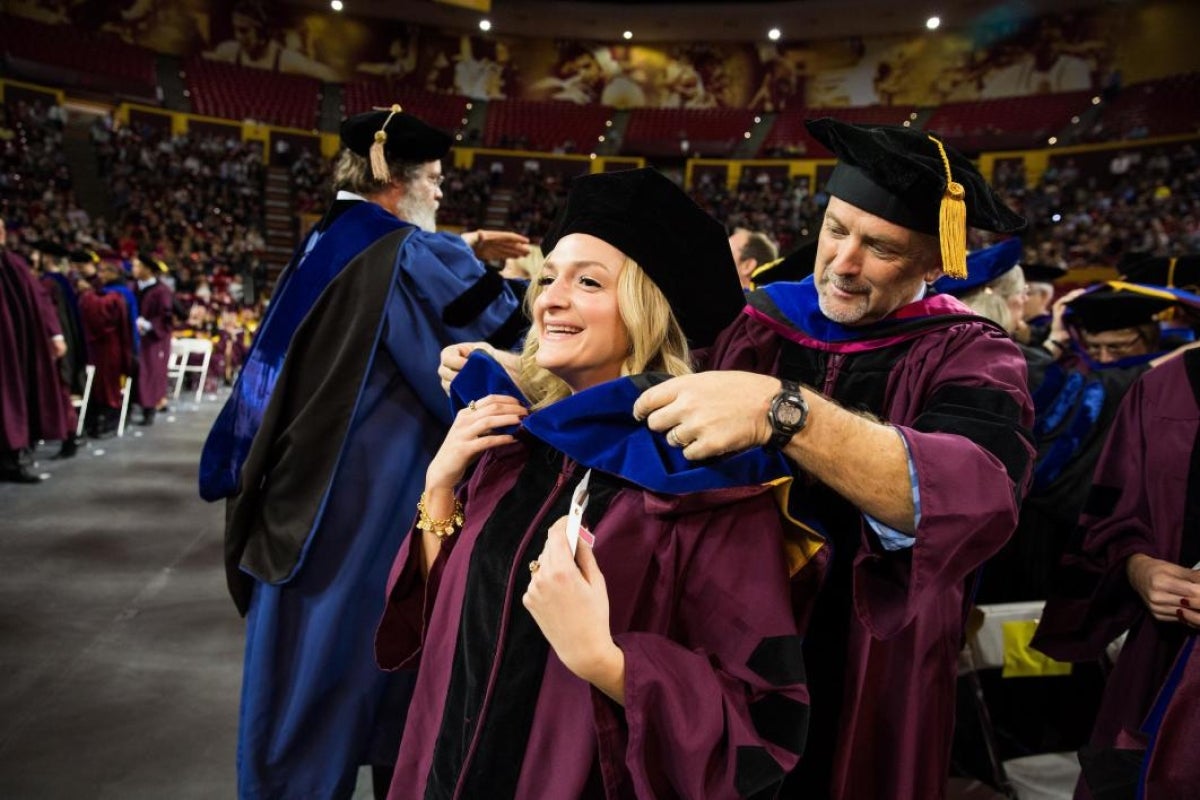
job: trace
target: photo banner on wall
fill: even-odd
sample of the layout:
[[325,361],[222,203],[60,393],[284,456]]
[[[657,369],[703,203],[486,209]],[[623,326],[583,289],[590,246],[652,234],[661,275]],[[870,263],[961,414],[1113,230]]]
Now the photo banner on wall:
[[[769,43],[611,43],[451,31],[300,6],[276,0],[141,0],[132,4],[6,0],[5,13],[49,25],[64,25],[117,37],[130,44],[189,60],[196,57],[334,82],[380,82],[388,95],[424,91],[483,99],[555,100],[580,104],[599,103],[620,108],[655,107],[702,109],[730,107],[776,112],[789,109],[884,105],[911,106],[1088,90],[1200,70],[1200,52],[1190,41],[1200,22],[1200,4],[1171,0],[1106,6],[1038,17],[1019,4],[995,6],[950,28],[920,34]],[[487,11],[489,0],[455,0],[455,4]]]

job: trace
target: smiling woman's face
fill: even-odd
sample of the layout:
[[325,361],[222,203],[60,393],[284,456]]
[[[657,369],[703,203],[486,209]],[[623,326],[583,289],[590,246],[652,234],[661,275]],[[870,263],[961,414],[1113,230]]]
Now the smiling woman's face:
[[575,233],[563,237],[548,256],[538,279],[537,295],[533,305],[533,323],[538,342],[536,363],[564,381],[576,392],[620,376],[623,364],[630,351],[630,336],[620,312],[617,289],[619,277],[626,259],[623,253],[599,238],[587,234]]

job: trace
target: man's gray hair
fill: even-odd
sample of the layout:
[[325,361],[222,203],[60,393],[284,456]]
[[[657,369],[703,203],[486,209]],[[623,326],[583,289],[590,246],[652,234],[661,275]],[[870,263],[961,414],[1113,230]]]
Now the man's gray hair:
[[[388,184],[377,180],[373,177],[369,160],[348,149],[342,149],[333,171],[333,191],[345,190],[363,196],[372,195],[385,189]],[[391,160],[388,164],[391,175],[398,178],[403,184],[410,184],[420,176],[424,163],[404,160]]]

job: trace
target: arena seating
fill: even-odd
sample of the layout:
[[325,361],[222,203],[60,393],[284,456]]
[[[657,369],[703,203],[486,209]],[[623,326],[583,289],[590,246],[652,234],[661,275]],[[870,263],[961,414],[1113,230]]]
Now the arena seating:
[[[573,103],[549,101],[541,102],[514,100],[497,100],[489,103],[484,145],[489,147],[508,146],[518,143],[525,149],[549,152],[559,148],[576,152],[588,152],[606,132],[606,122],[612,118],[613,110],[602,105],[577,105]],[[573,143],[574,147],[562,147],[567,143]]]
[[8,61],[27,62],[71,71],[70,79],[77,85],[121,92],[132,91],[153,97],[157,83],[155,67],[156,57],[153,51],[127,43],[113,33],[88,31],[69,26],[46,24],[20,17],[4,15],[0,17],[0,48]]
[[806,108],[790,109],[778,115],[770,132],[765,139],[760,150],[760,156],[783,155],[813,157],[831,157],[829,151],[809,135],[803,120],[825,117],[833,117],[846,122],[858,124],[876,124],[899,125],[910,119],[915,110],[912,106],[867,106],[848,108]]
[[466,105],[470,100],[463,96],[434,93],[427,90],[392,84],[383,79],[363,79],[345,84],[343,91],[343,110],[346,115],[356,114],[376,107],[383,108],[398,103],[407,111],[418,116],[432,125],[448,131],[462,130]]
[[923,128],[938,134],[947,141],[965,152],[973,154],[983,150],[1006,150],[1045,146],[1049,137],[1056,135],[1071,124],[1073,117],[1082,114],[1089,108],[1094,91],[1078,91],[968,102],[948,103],[937,107]]
[[1159,136],[1200,132],[1200,109],[1196,102],[1200,95],[1200,73],[1194,72],[1131,85],[1119,91],[1113,99],[1102,108],[1101,119],[1106,135],[1098,138],[1143,138],[1147,136]]
[[193,111],[199,114],[238,120],[248,119],[308,130],[316,129],[318,116],[320,83],[315,79],[212,61],[195,56],[185,63],[185,79]]
[[638,108],[631,111],[622,148],[624,154],[657,156],[681,154],[681,142],[687,140],[690,154],[708,157],[724,157],[732,154],[736,145],[744,139],[744,134],[754,127],[755,111],[735,108],[694,109]]

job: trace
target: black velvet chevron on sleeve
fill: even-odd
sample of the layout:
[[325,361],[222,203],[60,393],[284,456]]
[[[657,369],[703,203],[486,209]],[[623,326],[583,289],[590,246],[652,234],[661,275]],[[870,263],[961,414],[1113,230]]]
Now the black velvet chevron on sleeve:
[[810,712],[809,706],[782,694],[770,693],[749,705],[749,712],[755,729],[763,739],[798,755],[802,755],[806,743]]
[[753,652],[747,662],[747,667],[776,687],[800,683],[806,680],[806,673],[803,655],[803,637],[796,635],[764,637]]
[[1082,510],[1082,514],[1098,517],[1107,517],[1112,515],[1121,496],[1121,488],[1113,486],[1095,484],[1090,489]]
[[739,796],[748,800],[760,800],[760,798],[773,798],[785,776],[785,772],[764,747],[742,746],[737,748],[736,757],[735,788]]
[[1025,445],[1031,441],[1031,433],[1020,424],[1020,407],[1016,400],[1004,390],[991,387],[950,385],[941,388],[934,393],[922,414],[917,418],[912,427],[921,432],[942,432],[964,436],[990,452],[1000,460],[1013,484],[1019,484],[1026,473],[1029,463],[1029,451]]
[[478,281],[444,308],[442,316],[443,323],[451,327],[464,327],[477,317],[504,291],[505,281],[496,270],[487,269]]

